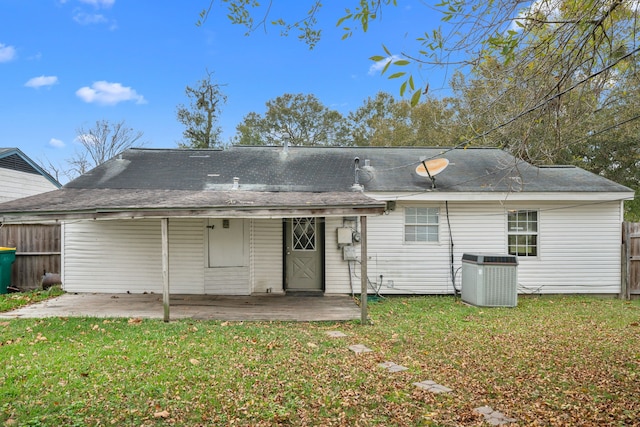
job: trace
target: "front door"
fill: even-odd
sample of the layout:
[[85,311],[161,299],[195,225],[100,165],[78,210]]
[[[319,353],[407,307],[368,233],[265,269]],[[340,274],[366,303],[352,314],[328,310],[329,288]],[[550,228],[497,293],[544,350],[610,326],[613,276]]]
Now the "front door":
[[324,223],[319,218],[309,217],[287,219],[285,227],[285,261],[286,265],[285,290],[290,291],[297,291],[318,292],[323,290],[323,275]]

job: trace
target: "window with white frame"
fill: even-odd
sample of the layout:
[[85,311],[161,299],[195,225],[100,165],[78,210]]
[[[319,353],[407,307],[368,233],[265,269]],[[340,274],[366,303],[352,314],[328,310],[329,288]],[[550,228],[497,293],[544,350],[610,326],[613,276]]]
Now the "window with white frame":
[[534,210],[519,210],[517,211],[509,211],[507,216],[508,228],[508,254],[524,257],[538,256],[538,212]]
[[439,208],[428,207],[405,207],[404,242],[438,242],[439,230]]

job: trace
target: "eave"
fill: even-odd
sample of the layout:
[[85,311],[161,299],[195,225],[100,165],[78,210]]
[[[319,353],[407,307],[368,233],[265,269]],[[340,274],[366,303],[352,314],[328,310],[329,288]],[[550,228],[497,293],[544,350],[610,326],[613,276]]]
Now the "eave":
[[197,191],[133,190],[91,190],[63,189],[10,202],[0,205],[0,217],[3,223],[49,222],[76,220],[135,219],[142,218],[203,217],[272,218],[311,216],[326,216],[378,215],[384,213],[385,203],[368,197],[358,192],[314,193],[285,192],[279,193],[270,193],[235,191],[225,192]]

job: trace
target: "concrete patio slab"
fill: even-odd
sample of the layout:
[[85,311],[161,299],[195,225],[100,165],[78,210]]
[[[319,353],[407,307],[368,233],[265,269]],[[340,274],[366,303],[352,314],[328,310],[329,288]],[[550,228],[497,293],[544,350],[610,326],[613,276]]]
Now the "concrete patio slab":
[[[360,318],[360,309],[351,297],[340,295],[328,295],[313,297],[277,295],[261,296],[221,296],[199,295],[172,295],[170,299],[170,316],[171,320],[188,318],[204,320],[253,321],[341,321],[356,320]],[[52,299],[0,314],[0,318],[88,317],[163,318],[162,294],[82,294],[65,294]]]

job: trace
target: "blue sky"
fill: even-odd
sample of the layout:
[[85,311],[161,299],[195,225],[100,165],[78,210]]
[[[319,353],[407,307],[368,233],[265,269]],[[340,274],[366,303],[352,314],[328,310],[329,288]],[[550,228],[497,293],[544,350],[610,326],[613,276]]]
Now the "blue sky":
[[[79,127],[90,128],[97,120],[124,121],[131,127],[143,132],[147,147],[176,147],[184,128],[175,117],[176,105],[189,102],[184,93],[185,86],[194,84],[211,70],[227,96],[220,123],[225,141],[235,135],[235,128],[249,112],[264,113],[266,102],[286,93],[315,94],[324,105],[346,114],[362,105],[367,98],[383,90],[397,95],[399,82],[387,80],[368,58],[382,53],[383,42],[395,54],[415,46],[415,38],[438,25],[439,17],[420,0],[400,0],[398,6],[384,9],[381,22],[376,22],[365,35],[357,31],[352,38],[342,40],[342,31],[334,26],[347,2],[329,0],[319,15],[323,38],[313,51],[293,35],[281,38],[277,29],[269,26],[266,34],[260,30],[247,37],[244,28],[230,24],[217,0],[207,22],[201,27],[195,26],[199,11],[208,5],[208,0],[171,1],[163,2],[143,0],[0,0],[0,147],[18,147],[29,157],[41,164],[47,161],[61,165],[80,148],[75,139]],[[289,18],[302,17],[307,9],[296,0],[274,0],[271,16]],[[429,75],[431,90],[446,83],[442,76]]]

